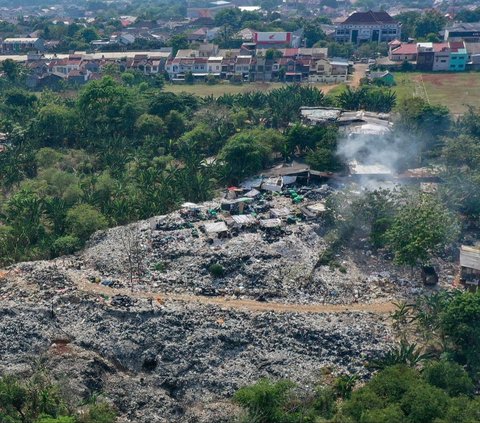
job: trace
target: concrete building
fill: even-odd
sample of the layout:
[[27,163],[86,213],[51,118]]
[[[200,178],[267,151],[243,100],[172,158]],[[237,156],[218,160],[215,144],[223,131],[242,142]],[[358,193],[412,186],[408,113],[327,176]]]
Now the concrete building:
[[44,40],[40,38],[5,38],[2,43],[2,53],[23,53],[31,51],[44,51]]
[[480,22],[475,23],[457,23],[452,26],[445,29],[444,36],[445,41],[455,41],[476,42],[480,42]]
[[343,22],[337,25],[336,29],[335,38],[336,42],[346,42],[358,44],[365,42],[388,42],[400,38],[401,34],[401,25],[386,12],[382,11],[378,12],[369,11],[367,12],[356,12],[351,15]]
[[429,42],[415,43],[405,43],[395,48],[390,48],[389,59],[393,62],[400,62],[407,61],[413,64],[418,71],[434,71],[445,72],[449,71],[454,72],[465,71],[470,64],[474,61],[475,55],[472,51],[477,51],[476,48],[477,43],[470,43],[471,49],[468,49],[466,45],[463,41],[448,41],[450,42],[434,43]]
[[451,51],[450,56],[450,62],[449,71],[465,71],[467,66],[468,60],[468,53],[463,42],[450,42],[450,49]]

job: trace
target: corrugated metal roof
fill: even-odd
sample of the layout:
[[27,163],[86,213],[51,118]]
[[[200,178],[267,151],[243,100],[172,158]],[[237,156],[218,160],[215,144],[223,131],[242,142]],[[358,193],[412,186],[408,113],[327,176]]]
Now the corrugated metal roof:
[[480,271],[480,247],[465,246],[461,246],[460,251],[460,266]]

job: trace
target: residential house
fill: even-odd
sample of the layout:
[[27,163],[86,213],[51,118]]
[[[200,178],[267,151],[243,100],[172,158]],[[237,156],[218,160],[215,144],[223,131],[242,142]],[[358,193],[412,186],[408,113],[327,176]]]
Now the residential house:
[[272,72],[274,61],[273,59],[268,59],[264,56],[258,56],[258,54],[255,58],[253,71],[252,78],[255,81],[263,82],[264,81],[271,81],[273,77],[273,72]]
[[241,30],[234,35],[234,38],[239,39],[240,39],[245,42],[253,42],[254,38],[255,31],[249,28],[245,28]]
[[203,43],[205,44],[200,44],[198,48],[198,53],[199,57],[208,57],[217,55],[219,50],[217,45],[209,43]]
[[433,45],[434,53],[435,51],[433,65],[431,71],[450,71],[450,59],[451,51],[448,43],[444,43],[434,43]]
[[467,66],[468,60],[468,54],[463,41],[459,42],[449,42],[450,48],[450,62],[449,71],[465,71]]
[[82,56],[69,56],[68,58],[62,59],[53,60],[49,63],[48,68],[49,73],[65,75],[66,76],[73,70],[77,71],[81,69],[80,68],[82,60]]
[[468,57],[467,60],[467,65],[469,69],[474,70],[480,70],[480,43],[464,43],[466,48]]
[[199,28],[187,34],[187,38],[189,42],[204,42],[206,39],[206,37],[208,29],[205,27],[201,28]]
[[395,80],[394,76],[391,72],[387,71],[382,71],[384,72],[369,72],[367,75],[367,79],[371,82],[375,83],[379,83],[386,86],[391,86],[395,85]]
[[348,78],[348,71],[349,65],[348,61],[337,59],[332,59],[323,58],[319,59],[313,60],[310,68],[310,72],[308,77],[308,81],[311,82],[338,83],[346,82]]
[[223,57],[219,56],[212,56],[214,57],[209,57],[207,63],[207,72],[215,76],[220,76],[222,71],[222,65]]
[[417,43],[417,60],[416,69],[422,71],[432,71],[435,58],[435,53],[433,43],[424,42],[422,43]]
[[357,44],[365,42],[388,42],[400,38],[401,32],[401,25],[385,11],[374,12],[369,10],[368,12],[355,12],[349,16],[346,20],[337,25],[336,29],[335,40],[338,42],[347,42]]
[[250,81],[252,79],[251,78],[250,74],[252,69],[251,68],[253,60],[252,56],[237,56],[234,66],[234,74],[241,77],[242,80],[246,81]]
[[408,61],[409,62],[416,62],[417,58],[417,43],[401,43],[400,45],[394,44],[390,49],[389,57],[391,61],[398,62]]

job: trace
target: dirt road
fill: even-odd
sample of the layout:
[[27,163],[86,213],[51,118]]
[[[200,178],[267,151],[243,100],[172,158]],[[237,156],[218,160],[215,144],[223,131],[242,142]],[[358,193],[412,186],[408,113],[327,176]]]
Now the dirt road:
[[267,312],[271,311],[281,313],[312,313],[316,314],[327,313],[364,312],[369,312],[381,314],[389,314],[396,308],[392,302],[385,302],[366,304],[359,303],[346,305],[320,304],[293,304],[274,302],[262,302],[254,300],[244,299],[237,299],[225,297],[211,297],[198,295],[182,294],[175,294],[156,292],[145,292],[139,291],[133,292],[129,289],[125,288],[121,289],[111,288],[105,286],[90,282],[73,273],[68,274],[75,282],[79,290],[86,293],[106,296],[111,297],[115,295],[124,295],[140,299],[151,299],[158,304],[165,304],[178,302],[187,303],[193,303],[209,305],[214,305],[225,308],[251,311],[256,312]]
[[352,75],[352,79],[350,81],[349,85],[354,88],[359,88],[361,79],[365,78],[366,74],[366,72],[368,69],[368,64],[364,64],[358,63],[354,65],[354,71]]

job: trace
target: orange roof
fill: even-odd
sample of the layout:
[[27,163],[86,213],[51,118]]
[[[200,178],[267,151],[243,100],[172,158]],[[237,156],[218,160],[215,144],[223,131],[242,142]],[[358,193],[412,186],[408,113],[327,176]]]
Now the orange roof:
[[415,44],[410,44],[406,43],[397,48],[392,51],[392,54],[409,55],[416,54],[417,52],[417,45]]

